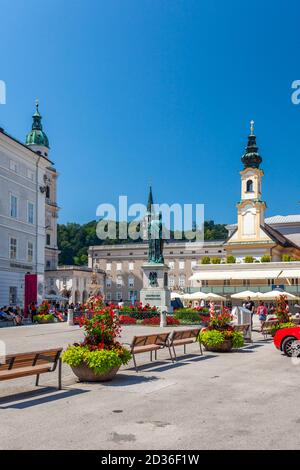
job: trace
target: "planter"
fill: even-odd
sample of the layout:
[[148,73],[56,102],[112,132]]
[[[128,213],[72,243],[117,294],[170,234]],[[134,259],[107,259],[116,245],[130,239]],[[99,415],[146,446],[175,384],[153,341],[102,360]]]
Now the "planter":
[[111,370],[103,374],[95,374],[92,369],[91,369],[85,364],[81,364],[80,366],[76,366],[76,367],[73,366],[71,367],[75,375],[78,377],[79,381],[84,382],[100,382],[109,381],[113,379],[117,373],[120,367],[120,366],[112,368]]
[[203,342],[202,343],[204,346],[205,350],[215,352],[230,352],[232,348],[232,341],[230,340],[224,340],[224,342],[217,346],[209,346]]

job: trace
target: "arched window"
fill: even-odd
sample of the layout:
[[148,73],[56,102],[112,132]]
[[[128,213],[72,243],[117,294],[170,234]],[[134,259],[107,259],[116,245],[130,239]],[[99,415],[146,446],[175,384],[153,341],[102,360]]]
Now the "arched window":
[[246,191],[249,192],[253,192],[253,182],[252,180],[248,180],[246,184]]

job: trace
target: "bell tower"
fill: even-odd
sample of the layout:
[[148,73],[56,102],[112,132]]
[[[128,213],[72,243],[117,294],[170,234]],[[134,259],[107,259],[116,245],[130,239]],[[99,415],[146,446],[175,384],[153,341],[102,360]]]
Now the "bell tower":
[[241,160],[244,165],[244,169],[240,172],[241,178],[241,201],[237,204],[238,214],[238,236],[240,239],[245,241],[250,240],[252,241],[260,239],[261,235],[261,229],[260,227],[264,225],[264,220],[266,204],[262,199],[262,178],[264,174],[260,166],[262,159],[258,152],[258,148],[256,142],[256,137],[254,134],[254,121],[250,121],[250,133],[248,137],[248,143],[244,154],[241,159]]

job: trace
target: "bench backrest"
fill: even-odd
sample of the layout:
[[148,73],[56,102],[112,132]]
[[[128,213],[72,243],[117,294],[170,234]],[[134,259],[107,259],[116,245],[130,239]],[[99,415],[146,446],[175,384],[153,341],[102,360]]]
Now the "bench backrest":
[[272,327],[272,326],[277,324],[278,323],[280,322],[277,320],[270,320],[268,321],[264,321],[262,324],[262,329],[264,329]]
[[58,361],[62,348],[58,349],[54,349],[24,353],[13,354],[5,356],[5,360],[2,364],[0,361],[0,370],[7,370],[37,365],[48,364],[49,362],[54,363]]
[[132,347],[142,346],[151,345],[161,345],[161,346],[165,345],[170,333],[168,332],[169,333],[150,334],[152,335],[135,336],[132,341],[131,346]]
[[201,328],[196,328],[192,329],[176,331],[173,331],[171,335],[171,339],[172,341],[177,340],[192,338],[196,338],[201,330]]
[[234,325],[234,330],[238,332],[247,333],[248,329],[249,331],[250,325],[251,324],[241,324],[239,325]]

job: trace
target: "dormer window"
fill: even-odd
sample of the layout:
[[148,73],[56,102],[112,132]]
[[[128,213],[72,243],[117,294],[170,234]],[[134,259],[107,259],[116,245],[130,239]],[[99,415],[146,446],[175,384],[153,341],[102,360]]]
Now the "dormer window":
[[246,184],[246,192],[253,192],[253,182],[252,180],[248,180]]

